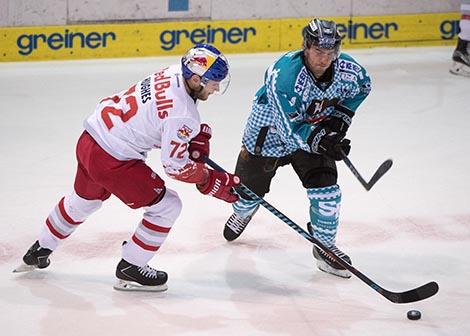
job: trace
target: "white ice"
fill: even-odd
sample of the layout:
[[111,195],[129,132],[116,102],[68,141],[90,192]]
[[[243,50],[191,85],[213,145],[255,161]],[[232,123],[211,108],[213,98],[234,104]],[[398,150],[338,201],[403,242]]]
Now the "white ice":
[[[82,122],[93,110],[98,100],[127,87],[159,68],[178,61],[176,57],[56,62],[0,63],[0,230],[0,334],[5,335],[330,335],[464,336],[470,334],[470,203],[468,193],[470,189],[470,79],[448,74],[452,47],[424,48],[354,50],[349,52],[367,68],[373,80],[373,92],[359,109],[349,133],[352,143],[351,160],[367,179],[386,158],[394,158],[394,167],[369,192],[365,191],[344,164],[338,164],[343,197],[338,245],[349,254],[358,269],[390,291],[404,291],[433,280],[439,282],[440,290],[436,296],[417,303],[401,305],[389,302],[355,277],[345,280],[317,271],[311,253],[311,244],[268,211],[261,209],[238,241],[228,244],[222,236],[223,225],[232,211],[229,205],[199,194],[194,187],[166,179],[168,185],[179,192],[185,207],[168,239],[150,264],[169,273],[169,290],[164,293],[125,293],[112,290],[115,267],[120,258],[120,242],[129,238],[141,216],[141,211],[132,211],[113,197],[54,252],[49,269],[21,274],[11,273],[28,247],[36,240],[41,226],[52,207],[72,188],[76,164],[74,146],[82,130]],[[264,71],[279,54],[229,55],[233,80],[227,93],[200,104],[201,118],[213,127],[212,159],[229,170],[234,170],[244,125],[254,93],[261,83]],[[308,206],[306,194],[292,169],[285,166],[278,171],[267,200],[304,228],[308,219]],[[158,173],[162,172],[157,151],[150,156],[149,163]],[[407,320],[406,311],[420,309],[423,318],[418,321]]]

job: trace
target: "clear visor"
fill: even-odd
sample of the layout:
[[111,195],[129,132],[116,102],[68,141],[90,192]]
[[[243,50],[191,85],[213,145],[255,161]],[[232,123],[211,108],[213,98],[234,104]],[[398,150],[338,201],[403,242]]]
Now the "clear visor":
[[220,82],[212,80],[208,80],[205,78],[201,81],[201,85],[211,91],[215,94],[223,95],[227,90],[231,80],[230,73],[228,73],[226,77],[221,81]]

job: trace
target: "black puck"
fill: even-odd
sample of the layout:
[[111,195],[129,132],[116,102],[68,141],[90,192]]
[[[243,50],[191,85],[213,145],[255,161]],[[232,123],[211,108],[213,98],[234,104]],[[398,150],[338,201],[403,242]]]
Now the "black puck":
[[407,318],[411,320],[419,320],[421,317],[421,312],[417,310],[411,310],[407,312]]

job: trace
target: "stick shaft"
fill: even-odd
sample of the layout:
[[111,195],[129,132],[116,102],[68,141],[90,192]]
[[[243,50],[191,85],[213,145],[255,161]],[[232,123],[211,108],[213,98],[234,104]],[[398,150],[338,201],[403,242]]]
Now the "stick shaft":
[[[260,197],[243,184],[240,184],[241,190],[251,198],[259,201],[261,205],[276,216],[306,239],[320,248],[342,266],[353,274],[365,283],[371,288],[393,303],[407,303],[422,300],[437,293],[438,289],[437,283],[431,282],[417,288],[404,292],[392,292],[383,288],[354,267],[337,256],[321,242],[311,235],[281,212],[262,198]],[[206,158],[205,161],[209,166],[217,170],[226,172],[225,170],[209,158]]]

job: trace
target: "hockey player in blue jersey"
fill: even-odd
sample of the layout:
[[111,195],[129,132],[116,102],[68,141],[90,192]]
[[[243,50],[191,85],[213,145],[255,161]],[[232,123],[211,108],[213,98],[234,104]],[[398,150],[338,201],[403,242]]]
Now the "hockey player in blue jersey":
[[[365,69],[350,56],[340,52],[341,37],[334,22],[315,18],[302,30],[303,40],[302,50],[289,52],[281,57],[266,70],[264,84],[256,93],[251,111],[245,129],[242,141],[243,145],[236,164],[236,173],[245,185],[262,198],[269,191],[270,185],[278,167],[290,164],[305,188],[310,204],[308,229],[311,234],[347,262],[351,263],[350,258],[335,246],[341,200],[341,190],[337,182],[337,170],[335,161],[341,160],[343,153],[347,155],[350,150],[350,140],[346,139],[346,134],[357,109],[370,92],[371,86],[369,77]],[[241,199],[233,205],[234,212],[225,224],[224,236],[229,242],[239,237],[259,207],[259,203],[240,192]],[[321,250],[314,246],[313,253],[320,270],[348,279],[351,273],[332,260]]]

